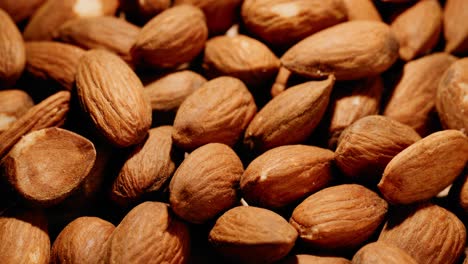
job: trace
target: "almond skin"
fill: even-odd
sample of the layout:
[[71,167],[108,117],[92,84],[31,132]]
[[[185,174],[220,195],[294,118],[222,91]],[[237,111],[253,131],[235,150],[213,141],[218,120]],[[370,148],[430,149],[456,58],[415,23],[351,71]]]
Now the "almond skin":
[[456,58],[445,53],[435,53],[410,62],[406,63],[403,69],[403,74],[401,79],[396,86],[390,99],[384,111],[384,115],[402,123],[412,127],[421,135],[426,135],[430,130],[431,123],[430,115],[435,109],[435,98],[438,86],[443,74],[456,59]]
[[332,151],[311,146],[299,145],[291,145],[287,146],[282,146],[269,150],[251,162],[242,176],[240,184],[244,199],[250,204],[256,205],[267,208],[281,208],[309,195],[323,188],[331,181],[332,173],[332,162],[335,156]]
[[243,2],[241,14],[244,23],[249,31],[267,42],[268,44],[279,47],[287,47],[292,45],[314,33],[326,28],[342,22],[346,17],[346,11],[343,2],[334,0],[327,1],[315,0],[295,0],[291,1],[285,0],[247,0]]
[[134,60],[151,67],[158,68],[171,68],[190,61],[194,59],[202,50],[205,44],[208,35],[208,31],[203,13],[200,9],[189,5],[181,5],[166,10],[149,21],[142,29],[138,35],[136,41],[131,50],[131,54]]
[[184,149],[189,150],[194,149],[205,144],[217,142],[232,146],[241,135],[255,114],[257,110],[253,97],[242,82],[236,78],[228,77],[219,77],[208,82],[191,94],[181,105],[177,113],[174,123],[173,139],[175,144]]
[[451,53],[466,53],[468,50],[468,25],[464,23],[465,19],[468,15],[468,6],[466,1],[462,0],[447,0],[444,8],[443,21],[443,26],[445,38],[446,42],[445,51]]
[[347,17],[349,21],[356,20],[364,20],[383,21],[379,13],[372,0],[342,0],[346,8],[347,13]]
[[375,193],[360,185],[352,184],[344,184],[324,189],[310,196],[306,199],[294,209],[290,222],[298,231],[301,238],[304,242],[313,247],[319,249],[351,249],[358,246],[372,235],[383,221],[387,212],[388,205],[386,201],[382,199]]
[[3,27],[0,31],[0,56],[1,60],[0,67],[0,88],[12,86],[20,76],[24,69],[26,60],[24,43],[21,34],[16,25],[9,15],[4,10],[0,9],[0,23]]
[[297,237],[297,231],[284,219],[279,215],[266,209],[248,206],[240,206],[232,209],[223,214],[216,222],[209,234],[209,241],[219,253],[229,260],[244,263],[272,263],[286,256],[293,247]]
[[453,130],[444,130],[430,135],[415,143],[401,152],[392,159],[385,169],[382,179],[378,185],[381,192],[387,201],[397,204],[407,204],[429,199],[435,196],[454,181],[457,176],[459,176],[468,160],[468,140],[464,134],[459,131]]
[[237,191],[241,175],[244,172],[242,163],[234,151],[226,145],[217,143],[212,143],[203,146],[195,150],[184,160],[175,173],[170,184],[170,203],[173,210],[178,216],[187,221],[193,223],[203,223],[208,221],[225,211],[233,207],[239,200]]
[[437,109],[441,122],[445,128],[462,130],[466,135],[468,132],[468,102],[466,99],[468,95],[468,90],[467,86],[468,82],[468,58],[458,60],[450,66],[450,68],[443,74],[437,91],[436,104]]
[[375,184],[379,182],[382,173],[389,162],[399,153],[422,138],[410,127],[382,116],[372,115],[360,119],[343,131],[340,137],[336,151],[336,163],[342,172],[348,177],[361,182]]
[[34,104],[32,98],[25,92],[21,90],[11,89],[13,90],[6,90],[0,91],[0,133],[6,131],[13,123],[27,112]]
[[311,81],[290,88],[280,94],[267,103],[255,117],[249,125],[245,133],[244,140],[244,144],[248,149],[262,152],[278,146],[301,143],[311,134],[320,121],[327,107],[331,91],[334,84],[334,77],[330,76],[327,80],[321,81]]
[[295,255],[288,258],[287,259],[283,264],[351,264],[351,261],[348,260],[344,258],[338,257],[330,257],[322,256],[306,255],[302,254],[300,255]]
[[455,194],[458,196],[457,199],[461,207],[464,211],[467,216],[468,214],[468,170],[463,177],[460,177],[460,182],[457,187],[459,188],[457,193]]
[[377,75],[388,69],[398,59],[398,51],[399,45],[395,36],[387,25],[383,23],[374,21],[349,21],[323,30],[301,41],[291,48],[282,56],[281,61],[284,66],[293,72],[297,74],[312,78],[322,78],[334,73],[337,80],[354,80]]
[[144,96],[142,83],[133,71],[128,67],[126,63],[117,56],[107,51],[101,50],[90,50],[84,55],[78,66],[76,78],[76,84],[78,97],[85,112],[89,114],[92,121],[104,137],[114,145],[118,147],[125,147],[139,143],[145,138],[150,127],[152,118],[151,107],[149,102]]
[[120,0],[120,7],[125,13],[127,20],[134,22],[138,24],[144,24],[155,16],[165,10],[169,8],[171,4],[171,0],[147,0],[143,1],[125,0]]
[[456,262],[463,252],[465,247],[466,231],[465,227],[461,221],[453,214],[445,209],[436,205],[428,204],[424,204],[404,212],[401,210],[390,216],[382,231],[378,240],[398,247],[407,253],[415,259],[417,263],[424,264],[451,264]]
[[404,263],[409,264],[417,264],[417,262],[409,255],[404,251],[396,246],[379,241],[368,244],[360,249],[354,256],[352,260],[352,264],[371,264],[375,263],[398,264]]
[[16,23],[21,22],[29,18],[46,0],[4,0],[0,2],[0,8],[7,12]]

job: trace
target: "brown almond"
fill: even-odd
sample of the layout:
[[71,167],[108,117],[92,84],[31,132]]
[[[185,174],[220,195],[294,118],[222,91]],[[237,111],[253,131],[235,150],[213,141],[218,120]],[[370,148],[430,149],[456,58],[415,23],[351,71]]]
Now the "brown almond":
[[73,89],[75,82],[75,76],[80,59],[85,53],[85,51],[75,46],[57,42],[45,41],[39,41],[37,42],[26,42],[26,72],[38,79],[54,81],[58,83],[65,89],[70,91]]
[[237,191],[242,173],[244,172],[242,163],[234,151],[229,147],[223,144],[216,143],[212,143],[203,146],[197,149],[187,156],[175,173],[170,183],[170,201],[171,207],[176,214],[183,219],[189,222],[196,223],[204,223],[231,208],[239,201],[238,193]]
[[150,129],[148,138],[142,143],[135,147],[129,157],[125,162],[117,177],[114,181],[112,186],[111,197],[113,201],[123,206],[128,205],[136,201],[145,195],[162,190],[176,169],[176,166],[172,156],[174,151],[172,144],[172,127],[168,126],[164,126],[156,128]]
[[163,11],[169,8],[171,4],[171,0],[147,0],[143,1],[127,0],[120,0],[120,7],[125,13],[126,19],[130,21],[135,22],[138,24],[143,24],[145,23]]
[[385,71],[397,60],[399,44],[390,27],[383,23],[374,21],[349,21],[323,30],[301,41],[291,48],[282,56],[281,61],[284,66],[293,72],[297,74],[312,78],[322,78],[334,73],[337,80],[354,80],[377,75]]
[[465,22],[465,19],[468,15],[468,6],[466,1],[462,0],[447,0],[445,4],[443,16],[443,26],[445,38],[446,42],[445,51],[451,53],[464,53],[468,52],[468,26]]
[[98,263],[102,249],[115,228],[114,225],[106,221],[96,217],[80,217],[68,224],[60,233],[53,244],[51,252],[51,264],[89,264]]
[[383,242],[379,241],[368,244],[360,249],[354,256],[352,260],[352,264],[372,264],[376,263],[395,264],[399,264],[403,263],[408,264],[419,264],[411,256],[401,249],[393,245]]
[[360,119],[344,130],[339,139],[336,151],[336,163],[342,172],[348,177],[357,181],[374,184],[378,183],[387,164],[399,153],[422,138],[410,127],[383,116],[372,115]]
[[458,184],[453,186],[456,188],[452,187],[450,191],[453,192],[451,191],[457,188],[458,186],[457,191],[459,191],[455,194],[457,195],[456,199],[459,203],[459,204],[464,211],[467,216],[468,214],[468,170],[465,174],[460,176],[460,181],[456,183]]
[[295,255],[288,258],[287,258],[283,264],[351,264],[351,261],[348,260],[344,258],[338,257],[319,256],[311,255],[299,254],[301,255]]
[[21,75],[25,66],[26,59],[24,42],[20,32],[16,25],[9,15],[4,10],[0,9],[0,23],[2,27],[0,31],[0,57],[2,61],[0,64],[0,88],[12,86]]
[[232,209],[223,214],[216,222],[209,234],[209,241],[219,253],[229,260],[244,263],[272,263],[286,256],[293,247],[297,237],[297,232],[286,220],[279,215],[266,209],[248,206],[240,206]]
[[382,199],[375,193],[360,185],[352,184],[344,184],[324,189],[310,196],[306,199],[294,209],[290,222],[298,231],[301,238],[304,242],[313,247],[319,249],[351,249],[358,246],[370,237],[384,220],[388,206],[386,201]]
[[447,210],[436,205],[428,204],[423,204],[416,208],[405,211],[401,210],[397,213],[391,214],[389,219],[383,229],[378,240],[398,247],[413,257],[416,262],[422,264],[452,264],[456,262],[463,252],[465,247],[466,231],[465,227],[461,221],[453,214]]
[[460,130],[466,134],[468,134],[468,91],[467,87],[468,83],[468,58],[464,58],[458,60],[450,66],[446,72],[442,76],[437,91],[436,102],[436,106],[441,122],[445,128]]
[[139,79],[129,66],[119,57],[107,51],[101,50],[90,50],[84,55],[78,66],[76,78],[76,84],[78,97],[84,110],[90,115],[92,121],[104,137],[114,145],[120,147],[125,147],[139,143],[145,138],[150,127],[152,118],[151,113],[151,107],[149,101],[144,97],[143,86]]
[[232,146],[241,135],[255,114],[257,109],[253,98],[247,88],[240,80],[230,77],[219,77],[208,82],[191,94],[181,105],[177,112],[174,124],[173,140],[175,144],[187,150],[194,149],[205,144],[217,142]]
[[435,109],[435,98],[438,86],[443,74],[456,59],[456,58],[445,53],[435,53],[410,62],[406,63],[403,69],[402,77],[395,88],[384,111],[384,115],[409,126],[413,128],[421,135],[426,135],[430,131],[431,123],[431,114]]
[[7,12],[16,23],[21,22],[29,18],[46,0],[4,0],[0,2],[0,8]]
[[137,37],[136,41],[131,50],[131,54],[134,60],[155,68],[172,68],[184,63],[192,61],[202,50],[205,44],[208,35],[208,31],[203,12],[198,8],[188,5],[181,5],[166,10],[149,21],[141,30]]
[[331,75],[327,80],[321,81],[311,81],[290,88],[285,91],[274,98],[264,106],[254,118],[247,128],[244,138],[244,145],[249,149],[261,152],[278,146],[301,143],[305,141],[319,123],[327,107],[331,91],[335,80]]
[[284,91],[287,87],[289,79],[291,76],[291,72],[286,68],[282,66],[283,67],[280,67],[277,75],[273,85],[270,91],[272,97],[275,97]]
[[377,9],[372,0],[342,0],[346,8],[347,13],[347,17],[349,21],[356,20],[364,20],[383,21]]
[[312,146],[300,145],[291,145],[287,146],[281,146],[270,150],[261,155],[251,162],[242,176],[240,183],[241,190],[244,198],[249,204],[257,205],[266,208],[281,208],[297,201],[323,188],[331,181],[332,173],[332,162],[335,156],[332,151]]
[[6,90],[0,91],[0,133],[6,131],[9,127],[29,110],[34,104],[32,98],[25,92],[21,90]]
[[406,61],[412,60],[412,59],[432,50],[438,42],[442,27],[442,10],[438,0],[420,0],[395,18],[391,25],[391,27],[400,45],[399,53],[401,58]]
[[283,47],[288,47],[309,36],[316,32],[342,22],[346,19],[346,10],[342,1],[332,0],[327,1],[315,0],[294,0],[290,1],[280,0],[247,0],[243,2],[241,12],[244,24],[248,30],[272,46]]
[[130,264],[145,263],[151,264],[166,263],[172,264],[181,263],[188,263],[190,239],[188,228],[185,223],[175,218],[167,205],[159,202],[145,202],[135,207],[127,214],[114,231],[106,244],[106,248],[102,259],[104,263],[126,263]]
[[386,167],[381,180],[378,186],[381,192],[387,201],[397,204],[407,204],[430,199],[451,184],[462,171],[468,159],[468,140],[466,136],[459,131],[453,130],[444,130],[430,135],[415,143],[404,150],[394,157]]
[[280,62],[274,53],[265,45],[259,41],[243,35],[232,36],[234,37],[222,36],[212,38],[206,43],[205,52],[203,60],[203,66],[208,76],[215,77],[225,75],[236,77],[243,81],[251,90],[255,90],[259,86],[266,83],[274,78],[280,66]]

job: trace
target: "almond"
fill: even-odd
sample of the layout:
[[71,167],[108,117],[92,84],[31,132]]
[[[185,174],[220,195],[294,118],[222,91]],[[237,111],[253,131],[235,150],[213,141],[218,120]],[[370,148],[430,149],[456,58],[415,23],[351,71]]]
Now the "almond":
[[465,227],[461,221],[453,214],[445,209],[436,205],[428,204],[423,204],[416,208],[405,211],[400,210],[399,214],[391,214],[380,235],[379,240],[398,247],[407,253],[415,259],[417,263],[424,264],[451,264],[456,262],[463,252],[465,247],[466,231]]
[[288,146],[281,146],[270,150],[261,155],[251,162],[242,176],[240,183],[243,197],[248,203],[267,208],[281,208],[309,195],[323,188],[331,181],[332,173],[332,162],[335,156],[332,151],[311,146],[299,145],[292,145]]
[[287,51],[281,59],[282,64],[291,71],[300,75],[312,78],[322,78],[334,73],[337,80],[353,80],[373,76],[381,73],[389,68],[398,59],[398,42],[395,36],[387,25],[383,23],[374,21],[349,21],[323,30],[301,41]]
[[446,52],[455,53],[466,53],[468,50],[468,25],[464,23],[465,19],[468,15],[468,9],[467,2],[463,0],[447,0],[444,8],[443,21],[443,26],[446,43],[445,50]]
[[285,47],[291,46],[306,37],[316,32],[339,23],[346,19],[346,11],[342,1],[330,0],[331,1],[311,0],[294,0],[290,1],[280,0],[247,0],[243,2],[241,11],[244,24],[250,32],[264,40],[272,46]]
[[285,90],[286,90],[288,83],[289,78],[291,77],[291,73],[288,69],[284,67],[280,67],[280,68],[270,92],[272,97],[275,97]]
[[219,77],[208,82],[191,94],[181,105],[177,113],[174,123],[173,139],[176,145],[188,150],[196,148],[205,144],[217,142],[232,146],[241,135],[255,114],[257,110],[253,97],[242,82],[236,78],[228,77]]
[[468,132],[468,87],[467,89],[468,81],[468,58],[458,60],[450,66],[446,72],[442,75],[437,92],[436,103],[437,110],[441,121],[444,127],[451,129],[458,129],[467,134]]
[[26,60],[24,43],[21,34],[12,19],[4,10],[0,9],[0,23],[3,27],[0,31],[0,57],[2,61],[0,65],[0,88],[12,86],[20,76],[24,69]]
[[290,221],[291,225],[297,229],[302,240],[309,245],[315,248],[322,249],[351,249],[358,246],[372,235],[383,221],[387,212],[388,204],[375,193],[360,185],[352,184],[344,184],[324,189],[310,196],[306,199],[294,209]]
[[437,88],[443,74],[446,70],[457,58],[444,53],[435,53],[410,62],[406,63],[403,69],[403,74],[401,79],[396,86],[390,99],[385,109],[384,115],[409,126],[413,128],[422,135],[426,135],[430,130],[431,123],[430,115],[435,109],[435,97],[437,93]]
[[377,9],[372,0],[342,0],[346,8],[348,20],[352,21],[353,20],[364,20],[383,21]]
[[151,107],[149,101],[144,98],[143,87],[142,83],[133,71],[128,67],[126,63],[117,56],[107,51],[101,50],[91,50],[84,55],[78,66],[76,78],[76,84],[78,97],[84,110],[89,114],[94,124],[107,140],[116,146],[121,147],[125,147],[139,143],[144,139],[151,125]]
[[354,264],[371,264],[375,263],[398,264],[404,263],[409,264],[417,264],[417,262],[409,255],[404,251],[396,246],[379,241],[368,244],[360,249],[354,256],[352,260]]
[[412,60],[414,58],[432,50],[437,43],[442,29],[442,10],[437,0],[421,0],[406,10],[395,18],[391,25],[391,27],[400,44],[399,54],[402,59],[406,61]]
[[468,171],[462,176],[464,177],[460,177],[459,190],[457,194],[458,195],[457,199],[461,207],[468,216]]
[[336,163],[342,172],[347,176],[354,180],[366,183],[376,184],[380,180],[382,173],[390,161],[399,153],[422,138],[410,127],[382,116],[372,115],[360,119],[343,131],[339,139],[336,151]]
[[171,0],[147,0],[143,1],[125,0],[120,0],[120,8],[125,12],[126,18],[130,21],[135,22],[138,24],[143,24],[145,23],[163,11],[169,8],[171,4]]
[[240,206],[232,209],[223,214],[216,222],[209,234],[209,241],[219,253],[229,260],[244,263],[272,263],[286,256],[293,247],[297,237],[297,231],[291,226],[279,215],[271,211],[261,208],[246,206]]
[[348,260],[344,258],[338,257],[318,256],[301,254],[299,255],[295,255],[288,258],[284,263],[285,264],[351,264],[351,261]]
[[4,90],[0,92],[0,133],[6,131],[9,127],[29,110],[34,104],[32,98],[25,92],[21,90]]
[[330,76],[327,80],[321,81],[312,81],[301,84],[288,89],[274,98],[264,106],[258,114],[254,118],[246,130],[244,138],[244,145],[249,149],[262,152],[275,147],[283,145],[296,144],[305,141],[319,123],[327,107],[331,91],[334,84],[334,77]]
[[194,59],[202,50],[205,44],[208,33],[204,15],[200,9],[189,5],[181,5],[166,10],[149,21],[142,29],[138,35],[136,41],[131,50],[131,54],[135,61],[157,68],[171,68],[190,61]]
[[29,18],[46,0],[4,0],[0,2],[0,8],[7,12],[16,23],[21,22]]

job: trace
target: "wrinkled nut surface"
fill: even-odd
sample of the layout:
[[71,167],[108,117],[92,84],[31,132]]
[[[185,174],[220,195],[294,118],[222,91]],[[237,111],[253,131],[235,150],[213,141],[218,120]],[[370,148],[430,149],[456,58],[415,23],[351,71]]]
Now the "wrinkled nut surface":
[[216,222],[209,234],[209,241],[218,252],[229,260],[245,263],[271,263],[285,257],[294,246],[297,236],[297,231],[283,218],[279,215],[271,211],[260,208],[248,206],[240,206],[232,209],[223,214]]
[[3,27],[0,31],[0,58],[2,58],[0,64],[0,88],[4,88],[13,85],[20,76],[25,66],[26,59],[24,42],[20,32],[11,17],[4,10],[0,9],[0,23]]
[[398,264],[402,263],[411,264],[417,264],[416,260],[415,260],[403,250],[391,244],[379,241],[368,244],[360,249],[354,256],[352,260],[352,264],[371,264],[375,263]]
[[13,123],[27,112],[34,104],[32,98],[25,92],[21,90],[14,89],[10,90],[6,90],[0,91],[0,133],[1,133],[8,129]]
[[382,21],[382,18],[372,0],[342,0],[346,8],[348,20],[352,21],[353,20],[365,20]]
[[462,22],[468,15],[468,9],[467,2],[463,0],[447,0],[444,7],[443,22],[443,29],[446,41],[445,51],[452,53],[466,53],[468,50],[468,25]]

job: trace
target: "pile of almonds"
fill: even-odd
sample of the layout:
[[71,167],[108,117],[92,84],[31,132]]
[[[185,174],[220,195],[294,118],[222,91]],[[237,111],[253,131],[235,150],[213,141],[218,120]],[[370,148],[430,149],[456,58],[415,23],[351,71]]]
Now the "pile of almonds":
[[466,225],[468,221],[468,56],[468,14],[468,0],[61,0],[0,0],[0,264],[176,263],[391,264],[468,264]]

